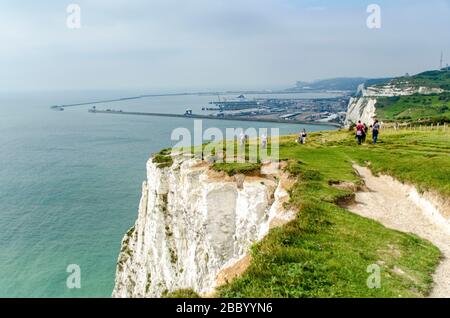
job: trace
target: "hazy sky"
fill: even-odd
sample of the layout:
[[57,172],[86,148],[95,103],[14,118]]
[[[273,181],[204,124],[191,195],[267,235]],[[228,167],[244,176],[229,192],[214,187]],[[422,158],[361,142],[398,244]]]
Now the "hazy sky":
[[[291,86],[295,81],[344,76],[378,77],[417,72],[438,67],[440,54],[443,49],[446,61],[450,61],[450,0],[387,0],[383,1],[329,0],[90,0],[55,1],[44,0],[0,0],[0,90],[107,89],[140,89],[149,91],[170,90],[257,88],[275,88]],[[81,29],[70,29],[66,27],[67,5],[77,2],[81,9]],[[366,26],[367,6],[373,2],[381,6],[381,29],[370,29]]]

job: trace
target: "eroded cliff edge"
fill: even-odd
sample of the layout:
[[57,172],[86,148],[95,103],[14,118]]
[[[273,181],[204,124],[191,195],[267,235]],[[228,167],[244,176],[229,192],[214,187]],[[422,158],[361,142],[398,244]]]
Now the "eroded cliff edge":
[[248,255],[249,249],[253,243],[263,238],[268,232],[270,227],[281,225],[295,218],[295,213],[284,208],[284,204],[289,198],[287,189],[291,183],[287,175],[280,172],[277,164],[269,163],[263,166],[259,174],[251,176],[237,175],[231,177],[223,173],[212,171],[209,164],[189,156],[175,155],[171,167],[160,167],[150,159],[147,164],[147,179],[143,184],[137,222],[123,238],[117,266],[113,297],[160,297],[165,293],[180,289],[189,288],[200,294],[210,294],[218,284],[218,276]]

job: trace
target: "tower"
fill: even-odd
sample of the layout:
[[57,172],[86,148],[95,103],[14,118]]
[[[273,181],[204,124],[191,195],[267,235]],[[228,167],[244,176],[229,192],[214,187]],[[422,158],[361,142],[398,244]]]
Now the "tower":
[[439,70],[442,70],[443,68],[443,51],[441,51],[440,64]]

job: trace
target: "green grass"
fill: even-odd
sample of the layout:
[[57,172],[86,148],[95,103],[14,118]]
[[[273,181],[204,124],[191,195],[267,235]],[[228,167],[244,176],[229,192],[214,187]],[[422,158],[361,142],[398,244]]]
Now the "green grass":
[[[379,145],[356,145],[353,133],[347,131],[311,133],[308,145],[299,145],[294,142],[296,136],[284,137],[280,145],[280,158],[288,161],[287,170],[298,178],[291,192],[290,205],[298,210],[297,219],[280,228],[272,229],[266,237],[252,248],[252,263],[244,275],[219,289],[218,296],[223,297],[424,297],[430,291],[432,280],[431,276],[440,258],[440,251],[430,243],[413,235],[398,232],[386,228],[379,223],[353,214],[336,203],[352,194],[350,191],[337,189],[329,184],[339,181],[360,182],[352,167],[353,162],[365,163],[370,162],[373,171],[388,173],[401,180],[415,183],[423,190],[434,190],[447,197],[450,193],[450,132],[436,131],[420,132],[408,131],[387,133],[381,132]],[[369,275],[367,267],[377,263],[381,269],[381,289],[368,289],[366,282]],[[398,268],[405,273],[400,275]]]
[[389,83],[397,88],[424,87],[442,89],[445,91],[441,94],[422,95],[416,94],[409,96],[382,97],[376,99],[377,116],[384,121],[400,121],[415,122],[419,121],[425,123],[450,122],[450,71],[443,70],[441,71],[428,71],[412,76],[395,78],[388,81],[376,84],[374,86],[383,86]]
[[[252,175],[259,173],[263,161],[270,160],[271,156],[272,142],[271,138],[268,138],[266,149],[261,149],[261,143],[259,139],[252,138],[243,148],[237,140],[232,141],[210,143],[204,144],[200,146],[190,147],[183,149],[182,148],[174,149],[174,153],[178,151],[195,155],[198,159],[207,160],[212,164],[211,168],[216,171],[224,172],[231,176],[238,174]],[[153,160],[157,160],[164,164],[166,159],[164,153],[161,157],[159,154],[155,155]]]
[[153,155],[153,162],[156,163],[158,168],[167,168],[172,166],[173,162],[173,160],[170,154],[171,153],[171,149],[163,149],[158,153]]
[[430,87],[441,88],[445,90],[450,91],[450,71],[445,70],[443,71],[436,70],[434,71],[429,71],[423,72],[413,76],[413,80],[414,85],[419,86],[425,86]]
[[[445,90],[450,91],[450,71],[442,71],[434,70],[420,73],[416,75],[407,77],[400,77],[390,80],[390,83],[398,87],[423,87],[440,88]],[[375,86],[382,85],[386,83],[380,83]]]
[[191,289],[181,289],[170,293],[165,294],[163,297],[166,298],[200,298],[200,296]]
[[[445,197],[450,196],[450,128],[445,131],[415,131],[381,132],[379,145],[374,145],[369,144],[370,135],[367,143],[359,147],[355,146],[354,133],[343,131],[335,133],[334,140],[323,142],[315,137],[318,144],[315,149],[318,157],[328,156],[334,156],[348,162],[355,161],[361,164],[370,162],[372,171],[376,173],[384,173],[392,175],[401,181],[415,184],[422,190],[435,190]],[[329,166],[339,164],[328,162]]]
[[238,174],[244,174],[246,175],[258,173],[260,171],[261,165],[260,163],[216,163],[212,165],[212,169],[216,171],[222,171],[226,173],[230,176],[232,176]]
[[423,121],[432,118],[440,118],[444,121],[450,122],[450,94],[449,92],[437,95],[420,95],[389,97],[381,97],[377,99],[377,115],[381,120],[396,121]]

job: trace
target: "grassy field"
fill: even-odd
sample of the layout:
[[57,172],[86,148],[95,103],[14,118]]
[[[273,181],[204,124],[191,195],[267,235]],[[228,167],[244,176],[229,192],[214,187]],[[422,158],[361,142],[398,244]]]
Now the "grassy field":
[[[450,90],[450,71],[442,70],[433,70],[420,73],[416,75],[405,77],[407,76],[398,77],[388,81],[392,84],[398,87],[423,87],[440,88],[446,90]],[[387,83],[386,82],[382,82],[375,85],[381,86]]]
[[384,121],[420,122],[425,123],[450,122],[450,71],[443,70],[439,71],[436,70],[432,71],[428,71],[412,76],[399,77],[374,84],[374,87],[381,87],[387,84],[400,88],[416,88],[425,87],[445,90],[440,94],[423,95],[415,94],[411,96],[381,97],[377,98],[377,116]]
[[[252,264],[243,276],[219,289],[218,296],[223,297],[422,297],[427,295],[431,286],[431,275],[440,259],[440,252],[430,243],[415,236],[388,229],[376,222],[351,213],[336,203],[352,194],[348,191],[331,186],[338,181],[360,182],[352,168],[353,161],[362,164],[369,163],[374,172],[388,173],[403,181],[414,183],[422,190],[433,190],[450,197],[450,131],[430,131],[424,132],[406,131],[381,133],[380,144],[357,146],[352,132],[342,130],[337,132],[323,132],[311,134],[307,145],[296,144],[294,136],[283,138],[280,145],[280,158],[289,162],[287,169],[299,178],[291,191],[291,206],[298,210],[297,218],[283,227],[271,230],[267,237],[252,248]],[[381,267],[381,288],[372,289],[367,287],[368,269],[373,263]],[[400,274],[399,267],[405,274]]]
[[437,95],[418,95],[395,97],[382,97],[377,99],[377,105],[376,103],[378,117],[383,120],[394,121],[410,121],[425,120],[429,118],[447,118],[447,121],[450,121],[450,92]]
[[261,167],[261,163],[216,163],[211,166],[213,170],[226,172],[230,176],[238,174],[246,174],[246,175],[254,173],[259,171]]

